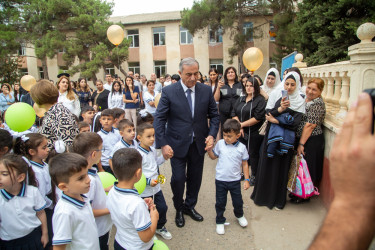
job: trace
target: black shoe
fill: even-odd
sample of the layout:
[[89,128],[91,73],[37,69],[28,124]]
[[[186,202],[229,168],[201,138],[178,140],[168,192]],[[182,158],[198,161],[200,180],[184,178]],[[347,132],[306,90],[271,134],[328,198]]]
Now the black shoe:
[[182,210],[178,210],[180,211],[176,211],[176,215],[175,220],[176,226],[182,228],[180,227],[184,227],[185,223],[183,212]]
[[194,208],[190,209],[185,208],[184,210],[184,214],[189,215],[193,220],[198,221],[203,221],[203,218]]
[[291,199],[290,202],[294,204],[301,204],[307,202],[311,201],[310,200],[310,198],[304,199],[297,197],[295,197]]
[[255,177],[253,174],[250,178],[250,186],[254,186],[255,184]]

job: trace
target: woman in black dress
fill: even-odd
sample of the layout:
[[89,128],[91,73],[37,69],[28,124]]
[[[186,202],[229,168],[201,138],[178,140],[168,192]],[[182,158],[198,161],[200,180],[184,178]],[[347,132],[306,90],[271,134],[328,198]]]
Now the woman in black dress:
[[241,135],[240,140],[247,148],[250,156],[248,162],[249,166],[251,166],[251,171],[250,184],[252,187],[255,183],[255,178],[258,166],[259,158],[259,151],[261,144],[263,140],[263,136],[259,134],[259,130],[265,118],[265,112],[266,102],[264,98],[260,93],[260,87],[258,81],[254,78],[249,75],[245,75],[241,78],[247,80],[244,82],[243,91],[243,95],[236,102],[234,106],[233,119],[237,119],[241,124]]
[[300,93],[301,84],[299,75],[295,72],[290,72],[287,75],[283,84],[288,96],[282,98],[282,93],[276,93],[271,95],[268,101],[266,109],[266,117],[268,124],[262,146],[260,159],[254,189],[251,197],[256,205],[262,206],[266,206],[271,209],[275,207],[275,209],[279,210],[284,208],[286,201],[288,173],[293,155],[293,146],[295,142],[295,133],[301,120],[302,116],[305,112],[305,102]]
[[106,90],[103,85],[103,83],[101,80],[97,80],[96,83],[97,90],[95,91],[94,92],[91,97],[93,106],[96,111],[102,111],[108,108],[108,98],[110,91]]

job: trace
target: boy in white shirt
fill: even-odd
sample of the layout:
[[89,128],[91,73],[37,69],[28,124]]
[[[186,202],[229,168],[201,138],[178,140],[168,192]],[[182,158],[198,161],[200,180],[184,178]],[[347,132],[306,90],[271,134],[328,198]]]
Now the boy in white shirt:
[[133,185],[139,181],[142,175],[142,158],[136,149],[126,148],[117,150],[113,157],[113,169],[118,179],[118,181],[110,191],[108,195],[107,205],[111,215],[112,220],[117,229],[115,237],[114,249],[151,249],[153,245],[153,237],[155,233],[159,215],[151,198],[142,199]]
[[249,157],[246,146],[239,142],[238,140],[241,135],[241,125],[236,119],[228,119],[223,125],[223,139],[219,140],[213,150],[208,151],[208,154],[211,159],[219,158],[216,167],[216,175],[215,179],[216,193],[216,202],[215,206],[217,215],[216,218],[216,230],[217,234],[221,235],[225,233],[224,224],[226,220],[224,214],[227,201],[227,192],[230,192],[234,209],[234,213],[239,222],[242,227],[246,227],[248,224],[243,212],[243,202],[241,192],[241,172],[243,171],[245,177],[244,188],[246,190],[250,187],[249,170],[247,161]]
[[88,172],[89,176],[91,180],[90,185],[90,190],[86,195],[90,201],[98,230],[99,242],[101,250],[108,250],[108,246],[109,232],[112,227],[112,221],[106,204],[107,202],[107,197],[101,181],[94,166],[100,161],[102,148],[103,146],[101,137],[97,134],[93,132],[89,132],[80,134],[73,140],[73,144],[71,148],[72,152],[79,154],[86,158],[89,167]]
[[98,233],[90,201],[83,194],[87,193],[90,189],[90,179],[88,175],[88,162],[83,156],[73,153],[63,153],[52,158],[49,163],[51,178],[53,182],[63,193],[61,197],[56,205],[52,221],[54,235],[52,243],[54,249],[91,249],[98,250],[99,246]]
[[139,142],[138,148],[138,152],[142,155],[142,170],[146,178],[147,185],[145,189],[141,195],[142,198],[152,197],[159,213],[159,218],[156,233],[160,235],[165,239],[172,239],[172,235],[165,227],[167,220],[166,215],[168,208],[164,198],[163,193],[158,182],[158,178],[159,170],[158,166],[162,164],[165,160],[162,155],[158,157],[156,150],[152,146],[155,140],[154,133],[155,135],[155,131],[152,125],[148,123],[143,123],[137,126],[137,138]]
[[113,111],[109,109],[107,109],[102,112],[101,113],[100,122],[102,126],[101,130],[97,132],[103,140],[103,149],[101,159],[101,165],[104,170],[109,173],[113,174],[113,172],[110,166],[109,161],[114,145],[122,138],[115,131],[113,127],[114,121]]

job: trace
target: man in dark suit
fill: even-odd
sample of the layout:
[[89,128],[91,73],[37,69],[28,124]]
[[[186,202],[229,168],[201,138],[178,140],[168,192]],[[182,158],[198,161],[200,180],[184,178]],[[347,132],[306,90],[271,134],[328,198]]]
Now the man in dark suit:
[[[179,73],[181,76],[181,80],[164,88],[155,114],[154,125],[156,137],[156,148],[162,148],[162,152],[165,158],[171,158],[172,172],[171,184],[174,206],[177,212],[175,220],[177,227],[183,227],[185,222],[183,214],[187,214],[193,219],[197,221],[203,221],[203,217],[195,210],[199,191],[201,184],[205,151],[212,149],[214,145],[214,139],[217,134],[219,126],[219,117],[216,104],[210,87],[201,83],[197,83],[199,72],[199,64],[194,58],[186,58],[181,61],[179,67]],[[185,185],[186,181],[186,200],[183,199]],[[211,120],[208,128],[207,118]]]

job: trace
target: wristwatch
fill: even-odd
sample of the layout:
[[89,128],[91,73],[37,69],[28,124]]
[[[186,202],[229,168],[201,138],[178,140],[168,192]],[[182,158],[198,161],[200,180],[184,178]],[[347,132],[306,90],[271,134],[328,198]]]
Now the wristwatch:
[[245,181],[249,181],[250,183],[250,179],[245,179]]

